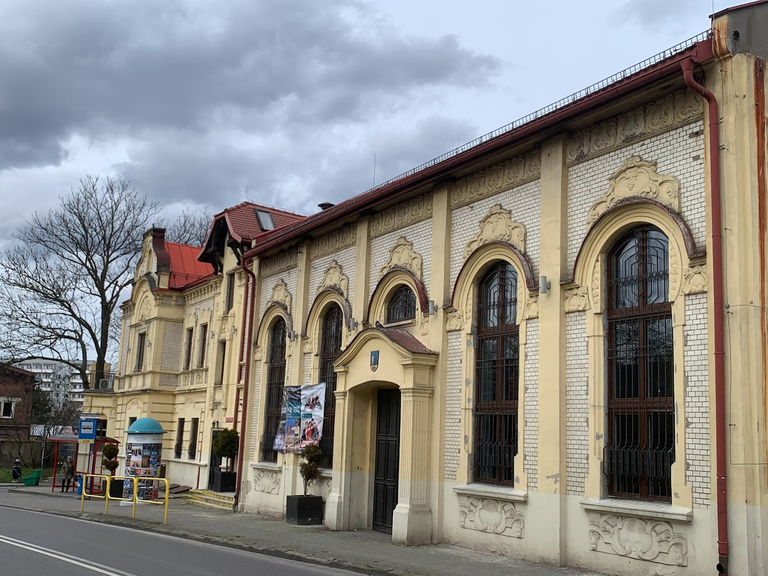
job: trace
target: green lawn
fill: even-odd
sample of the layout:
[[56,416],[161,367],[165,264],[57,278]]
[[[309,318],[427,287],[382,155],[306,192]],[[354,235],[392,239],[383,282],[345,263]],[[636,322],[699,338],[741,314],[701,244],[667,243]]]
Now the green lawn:
[[[0,483],[5,483],[12,482],[12,472],[11,468],[0,468]],[[52,468],[46,468],[43,473],[43,478],[51,477],[53,472]],[[29,475],[34,472],[35,468],[22,468],[23,475],[25,476]]]

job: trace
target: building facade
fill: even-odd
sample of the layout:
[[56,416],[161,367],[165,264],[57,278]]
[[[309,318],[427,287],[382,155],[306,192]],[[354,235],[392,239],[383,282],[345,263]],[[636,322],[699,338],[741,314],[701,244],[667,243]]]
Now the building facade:
[[[117,438],[134,416],[151,416],[171,426],[165,452],[184,446],[188,418],[198,418],[197,470],[210,471],[209,431],[231,426],[241,431],[237,509],[282,515],[287,495],[302,493],[298,455],[273,451],[285,386],[326,383],[322,447],[328,462],[315,490],[325,498],[325,522],[332,530],[379,529],[404,545],[445,542],[532,560],[626,574],[704,574],[765,574],[768,563],[762,530],[768,531],[766,408],[768,373],[767,257],[768,230],[766,78],[768,3],[758,2],[715,14],[711,31],[379,187],[309,217],[284,222],[244,240],[217,216],[200,259],[214,266],[214,274],[169,293],[154,232],[148,236],[124,322],[118,385],[113,394],[87,393],[86,405],[109,412]],[[168,473],[192,486],[191,474],[181,462]],[[149,371],[139,370],[136,348],[148,350]]]
[[19,368],[0,363],[0,466],[10,467],[16,458],[27,457],[29,452],[26,444],[29,439],[33,405],[33,395],[35,384],[35,374]]

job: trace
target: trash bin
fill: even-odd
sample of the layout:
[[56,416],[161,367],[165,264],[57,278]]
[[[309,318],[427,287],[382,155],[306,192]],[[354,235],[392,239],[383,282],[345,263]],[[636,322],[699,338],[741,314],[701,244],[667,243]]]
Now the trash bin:
[[76,492],[78,496],[82,495],[83,486],[82,479],[82,475],[77,474],[79,475],[76,475],[76,482],[77,490]]

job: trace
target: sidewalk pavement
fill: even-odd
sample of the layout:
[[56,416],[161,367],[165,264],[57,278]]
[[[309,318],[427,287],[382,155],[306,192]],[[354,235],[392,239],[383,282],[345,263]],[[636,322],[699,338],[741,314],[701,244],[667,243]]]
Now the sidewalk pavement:
[[303,527],[290,525],[281,520],[254,514],[235,514],[188,504],[184,498],[171,497],[168,524],[163,526],[163,506],[139,503],[135,520],[131,518],[131,507],[110,501],[109,516],[104,515],[104,499],[86,500],[82,514],[80,498],[71,493],[51,492],[51,486],[28,487],[3,485],[0,489],[0,505],[44,512],[122,526],[306,562],[379,576],[464,576],[468,574],[475,576],[578,576],[599,576],[597,573],[525,562],[498,555],[482,553],[446,544],[411,547],[392,544],[390,535],[369,531],[334,532],[322,527]]

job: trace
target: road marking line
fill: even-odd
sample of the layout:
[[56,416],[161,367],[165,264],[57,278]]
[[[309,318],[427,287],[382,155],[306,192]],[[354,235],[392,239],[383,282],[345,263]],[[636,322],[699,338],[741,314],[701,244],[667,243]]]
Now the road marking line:
[[21,548],[73,564],[107,576],[133,576],[135,575],[92,562],[90,564],[80,560],[67,554],[56,551],[23,541],[0,535],[0,543],[3,543]]

